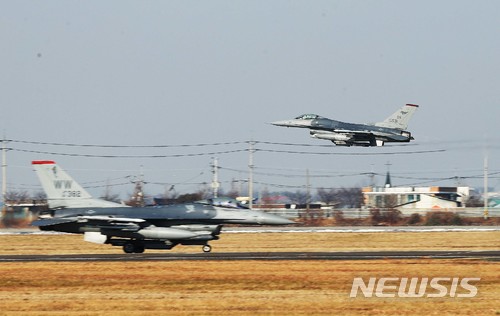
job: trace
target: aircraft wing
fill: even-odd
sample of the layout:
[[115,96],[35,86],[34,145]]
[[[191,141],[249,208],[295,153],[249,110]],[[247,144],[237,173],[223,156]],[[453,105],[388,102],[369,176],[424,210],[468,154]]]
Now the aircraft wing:
[[102,228],[118,230],[135,231],[146,225],[140,225],[147,222],[145,221],[147,220],[136,218],[114,217],[110,216],[79,216],[77,217],[56,218],[40,219],[33,222],[32,223],[33,226],[41,226],[39,227],[71,223],[88,223],[96,226],[94,227]]
[[111,223],[111,222],[132,223],[142,223],[146,222],[146,220],[138,218],[127,218],[123,217],[103,216],[79,216],[78,219],[81,220],[99,221],[103,221]]
[[336,129],[335,132],[337,133],[341,133],[351,135],[354,139],[358,140],[362,140],[371,139],[374,137],[386,138],[396,140],[402,141],[407,140],[407,136],[398,134],[396,133],[391,133],[379,131],[351,130],[342,130]]
[[78,216],[78,222],[82,223],[87,223],[97,228],[116,231],[130,231],[134,232],[140,230],[144,226],[148,226],[147,221],[143,219],[137,218],[116,217],[110,216]]
[[353,138],[357,140],[359,139],[360,140],[372,139],[376,134],[371,131],[357,130],[347,130],[335,129],[334,132],[337,133],[341,133]]

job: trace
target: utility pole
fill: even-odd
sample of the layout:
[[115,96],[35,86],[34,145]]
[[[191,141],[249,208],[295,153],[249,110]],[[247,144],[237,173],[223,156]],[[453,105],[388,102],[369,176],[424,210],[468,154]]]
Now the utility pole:
[[389,161],[386,163],[387,169],[387,171],[385,184],[385,188],[390,188],[392,185],[390,175],[390,166],[392,165]]
[[249,165],[248,163],[249,171],[248,191],[249,201],[249,209],[252,209],[253,205],[253,170],[254,166],[253,159],[253,155],[255,151],[254,146],[255,143],[252,139],[249,143]]
[[6,201],[7,187],[7,173],[6,175],[7,169],[7,164],[6,151],[7,151],[6,147],[6,143],[5,134],[2,141],[2,200],[5,206]]
[[369,175],[370,179],[370,187],[373,188],[374,188],[375,184],[375,179],[374,181],[375,175],[374,170],[374,166],[375,165],[371,164],[371,171]]
[[212,179],[213,198],[217,198],[218,196],[218,190],[220,185],[218,179],[218,160],[217,158],[213,158],[212,165],[213,181]]
[[306,169],[306,212],[309,212],[311,197],[311,189],[310,180],[309,169]]
[[488,155],[486,152],[484,160],[484,219],[487,220],[489,216],[488,207]]
[[141,164],[140,169],[140,173],[139,177],[135,179],[135,184],[134,193],[132,197],[132,200],[133,206],[138,207],[143,207],[145,206],[144,193],[143,189],[144,183],[144,178],[143,167]]

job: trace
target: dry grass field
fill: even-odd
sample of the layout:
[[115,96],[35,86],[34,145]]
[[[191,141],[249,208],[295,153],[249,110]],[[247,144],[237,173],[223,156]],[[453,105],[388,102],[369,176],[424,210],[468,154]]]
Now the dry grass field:
[[[0,315],[244,315],[500,315],[500,263],[479,260],[454,260],[423,259],[415,260],[329,261],[197,261],[153,262],[52,262],[0,263]],[[500,232],[424,233],[299,233],[223,234],[221,240],[212,243],[216,252],[241,251],[319,251],[440,249],[465,250],[500,249]],[[477,283],[478,295],[473,298],[348,298],[354,277],[476,277],[482,279]],[[103,245],[95,245],[83,242],[81,236],[61,235],[2,235],[0,254],[120,253],[121,249]],[[200,252],[200,247],[176,247],[175,252]]]
[[[323,251],[352,251],[375,250],[478,250],[500,250],[500,230],[491,232],[400,232],[378,233],[273,233],[222,233],[220,240],[211,242],[214,252],[265,252],[306,251],[310,252]],[[83,235],[66,235],[0,235],[0,254],[8,255],[23,254],[42,254],[123,253],[122,248],[83,242]],[[179,246],[170,251],[197,253],[201,252],[201,246]],[[163,253],[167,250],[146,250],[146,252],[159,252]]]

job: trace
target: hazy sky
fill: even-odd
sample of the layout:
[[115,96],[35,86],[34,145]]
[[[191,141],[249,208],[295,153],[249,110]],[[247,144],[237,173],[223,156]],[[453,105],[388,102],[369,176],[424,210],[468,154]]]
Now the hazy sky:
[[[88,186],[94,195],[102,194],[105,183],[116,184],[111,190],[125,197],[133,188],[126,176],[137,175],[142,165],[149,194],[161,193],[173,185],[178,193],[195,191],[199,183],[211,181],[210,159],[217,157],[220,165],[219,178],[224,189],[229,190],[232,180],[248,178],[248,140],[258,141],[254,157],[256,189],[284,190],[276,185],[289,185],[293,191],[305,185],[308,168],[312,187],[347,187],[368,185],[371,179],[364,173],[375,172],[375,184],[382,184],[389,162],[394,185],[468,185],[482,187],[483,162],[486,151],[489,157],[490,186],[499,188],[500,94],[500,1],[490,1],[134,1],[0,1],[0,125],[8,142],[8,181],[11,189],[39,190],[38,180],[31,166],[31,160],[46,159],[55,160],[78,180]],[[374,122],[382,120],[407,102],[421,105],[408,127],[416,139],[409,145],[393,145],[380,148],[336,147],[330,142],[310,138],[307,130],[276,127],[267,122],[296,117],[301,114],[312,113],[347,122]],[[113,148],[42,145],[28,142],[106,145],[189,145],[239,142],[235,144],[183,147],[145,148]],[[111,158],[78,156],[74,155],[147,156],[142,158]],[[270,145],[262,142],[318,145],[317,147]],[[273,152],[269,150],[301,152],[297,153]]]

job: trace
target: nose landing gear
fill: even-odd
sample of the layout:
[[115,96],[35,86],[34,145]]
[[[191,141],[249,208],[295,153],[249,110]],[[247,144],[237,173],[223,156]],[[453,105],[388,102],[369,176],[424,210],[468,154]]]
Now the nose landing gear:
[[207,253],[211,252],[212,248],[210,245],[206,244],[202,247],[203,252]]

